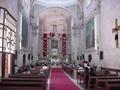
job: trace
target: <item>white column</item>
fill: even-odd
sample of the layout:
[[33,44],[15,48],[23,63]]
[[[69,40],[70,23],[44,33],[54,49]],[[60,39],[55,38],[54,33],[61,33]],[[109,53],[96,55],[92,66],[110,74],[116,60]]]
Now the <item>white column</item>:
[[17,39],[18,41],[16,46],[19,46],[17,47],[18,53],[18,58],[16,63],[18,66],[18,67],[22,66],[22,55],[21,51],[22,47],[22,14],[19,10],[18,22],[19,20],[17,28]]

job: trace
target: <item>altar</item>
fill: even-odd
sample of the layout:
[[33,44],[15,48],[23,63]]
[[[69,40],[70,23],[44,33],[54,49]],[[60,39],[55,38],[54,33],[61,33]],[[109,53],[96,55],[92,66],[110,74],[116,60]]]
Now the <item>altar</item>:
[[52,49],[50,55],[50,60],[51,68],[60,68],[61,67],[61,63],[60,65],[61,61],[61,60],[59,56],[58,51],[57,49]]

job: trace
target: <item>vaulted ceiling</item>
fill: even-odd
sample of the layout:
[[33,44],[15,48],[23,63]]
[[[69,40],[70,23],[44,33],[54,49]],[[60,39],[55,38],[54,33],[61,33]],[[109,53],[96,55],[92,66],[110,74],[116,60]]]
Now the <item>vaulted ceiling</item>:
[[67,6],[72,5],[77,3],[77,0],[38,0],[36,1],[43,5],[48,6],[60,6],[58,5],[63,6]]
[[[68,24],[66,23],[70,22],[71,18],[70,14],[65,10],[66,9],[56,7],[52,7],[52,8],[47,9],[41,13],[40,14],[40,18],[39,16],[40,22],[44,28],[44,32],[50,33],[49,32],[63,33],[67,32],[67,30]],[[56,24],[56,27],[55,28],[52,26],[55,26]],[[57,31],[53,31],[54,29]]]

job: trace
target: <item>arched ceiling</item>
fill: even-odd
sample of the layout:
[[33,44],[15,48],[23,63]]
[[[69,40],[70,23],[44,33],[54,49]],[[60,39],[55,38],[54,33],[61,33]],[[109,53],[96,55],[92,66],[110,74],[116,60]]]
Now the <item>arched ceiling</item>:
[[77,3],[77,0],[37,0],[37,3],[41,3],[40,4],[48,7],[49,6],[65,6],[72,5]]
[[53,16],[51,17],[56,16],[61,16],[66,18],[70,18],[71,17],[69,13],[67,13],[69,12],[65,10],[65,9],[57,7],[51,7],[53,8],[49,8],[44,11],[40,13],[40,18],[42,18],[40,19],[49,17]]
[[[65,19],[66,18],[60,17],[51,17],[53,18],[50,17],[46,19],[45,19],[43,23],[44,27],[45,27],[44,32],[50,33],[51,32],[59,33],[63,33],[67,32],[67,23]],[[57,26],[55,30],[53,30],[53,25],[56,25]]]
[[[53,8],[49,8],[44,11],[41,13],[40,12],[39,18],[41,26],[40,24],[40,26],[44,27],[44,28],[43,32],[47,32],[48,33],[52,32],[61,33],[67,33],[68,22],[72,21],[71,20],[71,16],[68,12],[68,11],[65,10],[65,9],[57,7],[51,7]],[[55,24],[56,26],[55,30],[53,30],[53,27]]]

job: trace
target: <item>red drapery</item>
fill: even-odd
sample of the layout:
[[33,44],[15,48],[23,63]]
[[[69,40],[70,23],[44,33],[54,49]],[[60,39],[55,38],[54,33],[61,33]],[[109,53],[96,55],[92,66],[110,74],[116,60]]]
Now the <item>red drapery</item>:
[[62,34],[62,52],[64,58],[66,55],[66,34]]
[[47,34],[45,32],[43,35],[43,57],[46,57],[47,55]]

